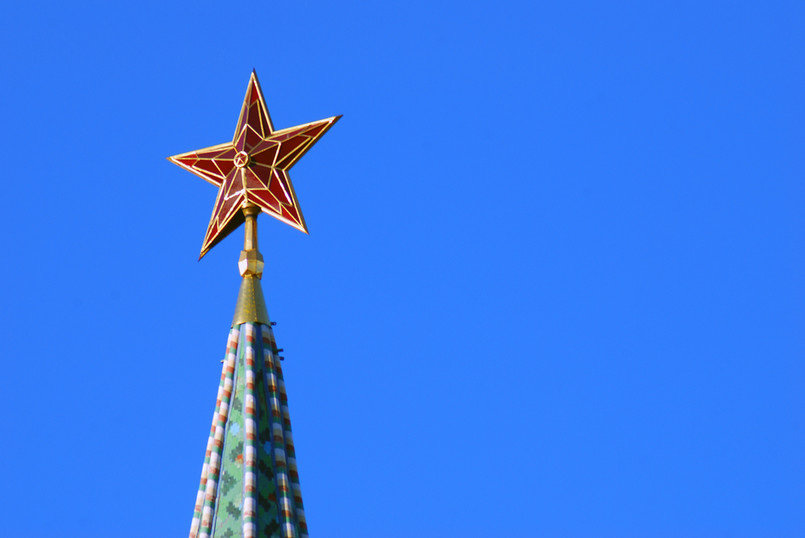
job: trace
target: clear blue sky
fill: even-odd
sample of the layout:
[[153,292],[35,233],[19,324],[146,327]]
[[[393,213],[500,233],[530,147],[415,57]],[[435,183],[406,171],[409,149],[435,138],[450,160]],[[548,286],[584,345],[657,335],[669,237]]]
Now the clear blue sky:
[[237,232],[196,263],[216,189],[165,160],[166,156],[230,140],[251,69],[256,68],[278,129],[342,113],[344,117],[291,172],[311,236],[262,216],[261,243],[267,263],[264,287],[280,346],[286,349],[285,369],[308,521],[313,537],[805,537],[805,186],[805,47],[803,2],[428,2],[391,3],[307,2],[16,2],[5,5],[0,23],[0,56],[5,238],[1,261],[2,434],[4,537],[176,537],[188,532],[238,280],[236,262],[243,236]]

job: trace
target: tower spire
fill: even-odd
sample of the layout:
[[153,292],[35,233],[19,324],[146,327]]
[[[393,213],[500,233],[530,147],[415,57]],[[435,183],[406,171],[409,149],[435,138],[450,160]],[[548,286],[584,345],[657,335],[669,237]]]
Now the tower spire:
[[279,355],[260,284],[264,263],[257,244],[257,206],[246,203],[242,209],[245,221],[245,240],[238,264],[242,280],[234,319],[230,332],[206,454],[189,538],[271,537],[304,538],[308,536],[300,488],[285,388]]
[[260,284],[265,263],[258,249],[257,214],[266,213],[302,231],[307,229],[288,171],[341,116],[334,117],[278,131],[274,130],[256,74],[252,72],[233,141],[170,157],[172,162],[217,186],[219,190],[201,250],[201,257],[241,224],[245,223],[244,248],[237,263],[242,279],[230,332],[190,530],[190,538],[307,538],[308,534],[302,500],[280,357]]

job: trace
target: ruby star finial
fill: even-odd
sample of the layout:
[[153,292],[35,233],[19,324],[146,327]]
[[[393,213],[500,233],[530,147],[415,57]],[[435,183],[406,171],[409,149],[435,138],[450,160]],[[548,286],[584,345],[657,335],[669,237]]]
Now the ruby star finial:
[[307,229],[288,171],[341,116],[337,116],[298,126],[277,131],[273,127],[255,71],[251,75],[233,140],[227,143],[169,157],[170,161],[220,188],[218,193],[199,259],[245,221],[241,207],[247,203],[254,203],[264,212],[306,233]]

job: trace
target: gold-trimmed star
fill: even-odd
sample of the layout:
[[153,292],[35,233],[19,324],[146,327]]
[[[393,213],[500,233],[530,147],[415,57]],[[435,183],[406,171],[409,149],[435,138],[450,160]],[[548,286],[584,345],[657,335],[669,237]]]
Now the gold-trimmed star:
[[214,246],[245,221],[241,207],[246,203],[254,203],[264,212],[306,233],[307,229],[288,171],[341,116],[337,116],[298,126],[277,131],[273,127],[255,71],[251,75],[243,105],[232,142],[177,155],[167,159],[220,188],[201,250],[200,259]]

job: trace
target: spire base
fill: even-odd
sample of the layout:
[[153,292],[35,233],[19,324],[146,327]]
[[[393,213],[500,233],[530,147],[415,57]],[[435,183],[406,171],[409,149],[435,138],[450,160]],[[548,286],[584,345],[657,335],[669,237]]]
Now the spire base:
[[269,325],[270,321],[268,315],[262,290],[259,279],[253,275],[244,275],[240,288],[233,320],[232,327],[245,323],[253,322]]

